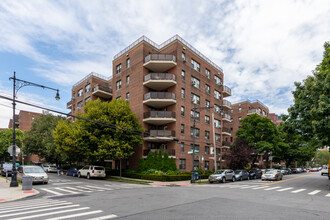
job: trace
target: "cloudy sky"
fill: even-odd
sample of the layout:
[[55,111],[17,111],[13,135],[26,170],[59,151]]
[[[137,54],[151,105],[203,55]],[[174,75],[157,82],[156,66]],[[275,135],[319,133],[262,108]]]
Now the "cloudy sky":
[[[196,1],[192,0],[184,1],[156,1],[152,0],[130,1],[97,1],[44,1],[31,0],[27,1],[1,0],[0,8],[0,95],[12,96],[12,83],[9,79],[15,70],[18,78],[60,89],[61,101],[54,100],[55,92],[33,87],[24,87],[18,91],[18,100],[26,101],[68,113],[65,105],[70,99],[71,86],[92,71],[107,76],[112,75],[112,60],[114,55],[143,35],[160,44],[177,33],[183,38],[224,70],[225,84],[232,88],[233,97],[227,98],[233,102],[249,99],[253,100],[258,99],[269,107],[270,111],[280,114],[287,112],[287,108],[293,103],[292,91],[295,81],[301,81],[309,75],[322,58],[324,41],[330,41],[330,0],[300,1],[279,0],[259,1]],[[0,127],[8,127],[9,120],[12,116],[11,103],[0,98]],[[18,109],[39,112],[41,110],[17,104]]]

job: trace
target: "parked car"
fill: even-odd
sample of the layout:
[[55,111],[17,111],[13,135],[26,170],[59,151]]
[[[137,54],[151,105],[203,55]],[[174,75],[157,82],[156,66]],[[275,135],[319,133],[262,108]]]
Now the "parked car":
[[87,177],[85,178],[89,179],[93,177],[99,177],[104,178],[106,177],[105,168],[101,166],[87,165],[88,166],[84,166],[82,169],[78,170],[78,174],[76,175],[80,178],[81,177]]
[[22,181],[24,175],[25,176],[29,176],[33,177],[33,183],[43,183],[47,184],[49,180],[49,178],[47,174],[42,168],[43,167],[32,165],[26,165],[24,166],[19,166],[18,168],[17,179],[21,181]]
[[1,165],[1,175],[3,176],[7,176],[5,175],[10,176],[11,176],[12,172],[13,164],[9,163],[4,163],[2,164]]
[[312,168],[311,172],[318,172],[320,170],[317,168]]
[[263,173],[262,170],[258,169],[252,169],[248,171],[249,173],[250,180],[251,179],[260,179]]
[[298,172],[296,168],[291,168],[292,174],[297,174]]
[[287,168],[285,169],[287,172],[287,174],[292,174],[292,172],[291,168]]
[[265,172],[266,173],[262,175],[262,179],[263,181],[266,180],[282,180],[283,176],[283,175],[280,170],[269,170]]
[[282,169],[280,170],[283,175],[287,175],[288,173],[289,172],[285,169]]
[[242,181],[244,180],[248,180],[250,179],[250,175],[248,171],[244,170],[236,170],[234,171],[235,175],[235,179],[238,180]]
[[328,175],[328,165],[323,165],[321,172],[322,177],[324,174],[327,175]]
[[78,176],[78,172],[77,168],[71,168],[67,170],[66,175],[69,176],[74,176],[72,177]]
[[209,176],[209,181],[210,183],[217,182],[226,182],[226,180],[232,180],[230,181],[235,182],[236,180],[234,171],[230,169],[225,169],[227,170],[219,170]]

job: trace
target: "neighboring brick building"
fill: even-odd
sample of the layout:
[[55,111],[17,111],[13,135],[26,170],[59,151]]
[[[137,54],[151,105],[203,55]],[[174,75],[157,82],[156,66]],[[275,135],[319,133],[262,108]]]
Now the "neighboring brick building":
[[[33,120],[36,118],[38,118],[43,114],[39,113],[32,112],[21,110],[20,111],[18,115],[15,115],[15,128],[24,131],[28,131],[31,129]],[[40,162],[40,158],[36,155],[32,154],[28,154],[28,155],[24,157],[24,161],[27,162]],[[10,119],[8,128],[13,128],[13,121],[14,120]],[[17,158],[21,161],[21,157]]]
[[[193,129],[192,108],[195,107],[215,106],[211,109],[205,109],[197,113],[196,128],[196,148],[200,151],[196,154],[195,165],[206,169],[214,169],[214,158],[216,158],[218,168],[220,168],[220,152],[225,152],[230,145],[222,140],[226,137],[231,137],[231,119],[230,115],[231,103],[223,98],[231,95],[231,89],[223,85],[224,77],[222,69],[207,58],[180,37],[176,35],[160,45],[143,36],[115,56],[113,62],[113,76],[108,78],[92,73],[74,85],[72,89],[72,99],[67,105],[73,115],[85,105],[86,100],[100,98],[104,101],[109,101],[113,98],[121,98],[129,101],[131,108],[146,131],[143,146],[135,148],[135,154],[122,166],[137,169],[140,158],[146,157],[149,151],[154,151],[158,149],[166,150],[170,157],[174,157],[179,170],[192,170],[192,155],[187,153],[191,150]],[[212,113],[214,113],[215,125],[215,131],[213,136]],[[180,142],[172,141],[176,137]]]

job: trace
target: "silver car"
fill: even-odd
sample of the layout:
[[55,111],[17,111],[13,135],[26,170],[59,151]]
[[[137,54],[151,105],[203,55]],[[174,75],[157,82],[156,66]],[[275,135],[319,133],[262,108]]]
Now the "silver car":
[[209,181],[210,183],[217,182],[221,182],[223,183],[227,181],[228,180],[232,180],[230,181],[235,182],[236,180],[234,171],[230,169],[225,169],[227,170],[219,170],[214,173],[213,174],[209,176]]
[[48,176],[43,169],[39,166],[29,165],[25,165],[27,166],[19,166],[18,168],[17,179],[21,181],[22,181],[23,177],[24,176],[28,176],[33,177],[33,183],[43,183],[47,184],[49,180],[49,178]]

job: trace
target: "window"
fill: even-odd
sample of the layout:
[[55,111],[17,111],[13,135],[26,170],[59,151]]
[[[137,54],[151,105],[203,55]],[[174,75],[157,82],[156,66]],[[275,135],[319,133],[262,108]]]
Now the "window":
[[200,97],[199,96],[192,93],[191,94],[191,102],[199,105],[200,103]]
[[209,155],[210,153],[210,147],[209,146],[205,146],[205,155]]
[[184,151],[184,145],[183,141],[180,145],[180,149],[183,154]]
[[214,124],[215,128],[221,128],[221,121],[217,119],[214,119]]
[[185,62],[186,61],[186,57],[185,53],[182,52],[182,61]]
[[116,66],[116,74],[120,73],[121,71],[121,62],[120,64]]
[[220,162],[216,162],[217,171],[218,170],[220,169]]
[[221,100],[221,93],[219,91],[215,90],[214,91],[214,97],[219,100]]
[[215,104],[214,106],[215,112],[221,114],[221,107],[220,106]]
[[116,82],[116,90],[122,89],[121,88],[121,80],[120,80]]
[[218,135],[216,132],[215,137],[215,141],[220,142],[221,141],[221,137],[219,133]]
[[210,132],[209,131],[205,131],[205,139],[208,140],[210,139]]
[[185,97],[185,89],[182,88],[181,91],[181,98],[184,99]]
[[185,80],[185,71],[183,69],[181,72],[181,77],[184,82]]
[[210,101],[206,100],[205,103],[205,107],[210,107]]
[[129,101],[130,95],[129,93],[126,93],[126,100]]
[[184,130],[185,126],[184,124],[181,124],[181,134],[184,134]]
[[210,117],[206,115],[205,116],[205,122],[206,124],[210,124]]
[[222,85],[221,80],[219,77],[215,76],[214,77],[215,81],[216,85],[222,86],[220,85]]
[[185,107],[181,106],[181,116],[184,116],[185,114]]
[[266,116],[267,115],[265,111],[263,111],[263,116]]
[[241,117],[239,117],[238,120],[241,121]]
[[206,84],[205,87],[205,92],[208,94],[210,94],[210,86]]
[[130,80],[130,76],[126,76],[126,86],[129,86]]
[[[195,120],[198,120],[199,122],[200,118],[200,113],[196,111],[195,112]],[[191,119],[194,119],[194,112],[195,111],[191,110]]]
[[85,99],[85,105],[90,99],[91,101],[91,99],[90,95],[89,97]]
[[83,92],[83,89],[80,89],[78,92],[78,97],[82,96]]
[[191,61],[191,67],[197,71],[200,72],[200,64],[194,60],[192,58]]
[[77,103],[77,108],[79,109],[83,107],[83,102],[81,101]]
[[[199,128],[195,128],[195,137],[200,137],[200,129]],[[194,131],[193,127],[192,126],[190,130],[192,131],[190,132],[192,137],[193,137],[194,133],[193,131]]]
[[233,114],[234,110],[232,108],[230,112],[232,113],[230,114]]
[[191,144],[190,146],[191,150],[194,150],[195,147],[195,150],[199,151],[199,145],[194,144],[196,145]]
[[89,84],[85,86],[85,93],[89,92],[91,87],[91,84]]
[[200,80],[194,77],[191,77],[191,82],[194,87],[199,89],[200,87]]
[[216,155],[220,155],[221,153],[220,148],[216,148]]
[[128,69],[130,66],[130,61],[129,57],[126,61],[126,68]]
[[205,161],[205,170],[209,170],[209,161]]
[[211,75],[209,70],[207,69],[205,69],[205,73],[207,78],[210,79],[210,75]]
[[179,169],[186,169],[186,159],[180,159],[179,164]]
[[242,109],[243,108],[239,107],[238,112],[241,113]]

